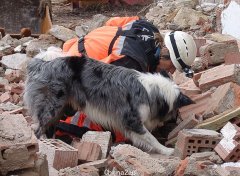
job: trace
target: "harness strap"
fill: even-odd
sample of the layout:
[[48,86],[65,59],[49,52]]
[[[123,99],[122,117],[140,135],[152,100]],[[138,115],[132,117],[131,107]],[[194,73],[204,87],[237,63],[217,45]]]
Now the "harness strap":
[[[120,28],[119,26],[115,36],[114,37],[111,42],[109,46],[108,53],[109,56],[112,52],[113,46],[116,41],[117,40],[119,36],[125,36],[133,38],[137,38],[138,33],[141,33],[141,35],[151,35],[151,33],[147,31],[143,31],[139,28],[132,29],[128,30],[122,30],[121,26]],[[147,50],[146,52],[148,52]]]
[[80,37],[78,43],[78,50],[80,53],[84,53],[85,52],[84,41],[84,37]]

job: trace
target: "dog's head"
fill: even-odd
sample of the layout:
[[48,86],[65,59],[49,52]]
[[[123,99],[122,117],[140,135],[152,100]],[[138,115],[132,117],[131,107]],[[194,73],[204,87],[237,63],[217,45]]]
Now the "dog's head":
[[173,107],[171,111],[165,116],[164,121],[169,121],[176,122],[178,115],[179,109],[185,106],[192,105],[190,104],[195,104],[195,102],[190,98],[184,94],[180,91],[179,92],[179,93],[176,98],[173,104]]
[[61,58],[51,61],[44,61],[40,59],[33,59],[28,63],[27,70],[27,77],[25,86],[24,97],[24,103],[27,107],[34,121],[33,128],[37,137],[39,137],[46,131],[45,127],[57,117],[61,110],[67,102],[67,96],[69,89],[70,85],[69,80],[69,72]]

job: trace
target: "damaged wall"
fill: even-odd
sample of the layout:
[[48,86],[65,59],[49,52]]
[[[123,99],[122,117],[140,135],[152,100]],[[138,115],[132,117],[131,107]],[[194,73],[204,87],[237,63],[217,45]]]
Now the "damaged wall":
[[233,36],[239,39],[240,39],[240,22],[239,24],[240,18],[240,2],[239,0],[235,1],[232,0],[226,9],[224,9],[221,15],[222,31],[223,34],[228,34]]

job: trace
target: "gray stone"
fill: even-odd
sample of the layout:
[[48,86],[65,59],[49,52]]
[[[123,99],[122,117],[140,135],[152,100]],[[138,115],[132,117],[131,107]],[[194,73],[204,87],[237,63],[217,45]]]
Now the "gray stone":
[[80,25],[82,26],[76,26],[75,29],[76,34],[80,37],[86,35],[90,30],[89,31],[89,26],[85,25]]
[[11,54],[14,52],[14,48],[9,45],[2,42],[0,42],[0,58],[3,56]]
[[87,34],[89,32],[95,29],[104,25],[104,24],[109,18],[101,14],[96,14],[98,15],[94,15],[92,19],[89,21],[80,26],[76,26],[75,30],[76,34],[80,37]]
[[23,45],[23,44],[32,40],[34,40],[34,38],[32,37],[25,37],[18,40],[22,43],[20,44]]
[[178,12],[175,17],[173,21],[173,22],[179,26],[184,29],[187,28],[192,27],[190,26],[195,26],[198,22],[200,18],[202,18],[206,20],[208,19],[208,17],[200,12],[197,11],[190,8],[184,7],[182,7]]
[[12,69],[23,70],[26,65],[26,63],[31,59],[25,54],[18,53],[10,55],[6,56],[3,56],[2,60],[1,61],[2,64],[6,67]]
[[65,42],[70,39],[75,38],[77,37],[76,33],[73,31],[69,29],[62,26],[56,25],[55,25],[49,30],[49,34],[50,34],[59,39]]
[[57,39],[51,35],[48,35],[44,34],[40,36],[39,39],[34,40],[30,41],[31,42],[27,45],[26,49],[26,53],[28,57],[33,57],[35,56],[42,51],[46,50],[51,46],[59,47],[61,48],[63,44],[63,42],[62,41]]
[[13,38],[8,34],[4,36],[0,41],[1,42],[6,43],[4,44],[10,45],[14,47],[15,47],[21,44],[22,43],[18,40]]
[[17,109],[21,107],[19,106],[18,106],[10,102],[6,102],[8,103],[1,103],[0,105],[0,109],[4,111],[12,111]]

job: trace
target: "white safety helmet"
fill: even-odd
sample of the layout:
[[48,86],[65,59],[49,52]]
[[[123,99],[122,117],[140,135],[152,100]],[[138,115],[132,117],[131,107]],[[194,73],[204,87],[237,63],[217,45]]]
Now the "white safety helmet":
[[169,51],[171,60],[176,69],[181,72],[185,72],[186,76],[188,77],[192,77],[193,75],[193,71],[191,70],[191,66],[194,61],[196,57],[197,49],[195,42],[191,35],[181,31],[172,31],[174,32],[170,32],[166,33],[164,40],[165,44]]

